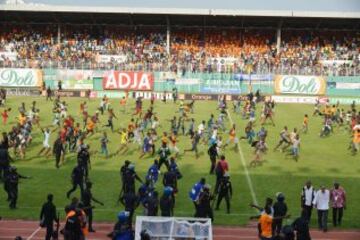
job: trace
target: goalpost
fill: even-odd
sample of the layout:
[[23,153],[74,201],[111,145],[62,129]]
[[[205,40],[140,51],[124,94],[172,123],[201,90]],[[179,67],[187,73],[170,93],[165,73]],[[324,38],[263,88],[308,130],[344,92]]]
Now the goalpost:
[[166,240],[164,239],[171,240],[211,240],[213,239],[211,219],[197,218],[166,217],[158,217],[136,216],[135,235],[135,240],[141,240],[141,232],[145,230],[147,234],[149,234],[152,240]]

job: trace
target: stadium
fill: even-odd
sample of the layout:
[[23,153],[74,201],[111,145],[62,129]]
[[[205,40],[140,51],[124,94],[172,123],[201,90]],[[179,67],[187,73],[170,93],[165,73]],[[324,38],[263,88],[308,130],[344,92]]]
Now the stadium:
[[209,239],[223,240],[248,239],[342,239],[360,239],[359,175],[360,171],[360,4],[357,0],[279,1],[160,1],[67,1],[37,0],[32,1],[0,1],[0,109],[1,115],[0,182],[4,190],[0,190],[0,240],[27,239],[63,239],[67,240],[98,239]]

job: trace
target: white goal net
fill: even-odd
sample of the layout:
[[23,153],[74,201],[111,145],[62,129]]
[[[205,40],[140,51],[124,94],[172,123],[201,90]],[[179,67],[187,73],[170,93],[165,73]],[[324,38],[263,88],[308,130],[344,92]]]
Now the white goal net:
[[156,217],[136,216],[135,236],[135,240],[141,240],[141,232],[144,231],[149,235],[151,240],[205,240],[213,240],[211,219],[192,218],[164,217]]

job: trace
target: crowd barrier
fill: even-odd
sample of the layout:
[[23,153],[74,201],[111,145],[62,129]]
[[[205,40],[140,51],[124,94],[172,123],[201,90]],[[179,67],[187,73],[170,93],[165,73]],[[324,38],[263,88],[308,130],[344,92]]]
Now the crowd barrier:
[[251,74],[209,73],[154,72],[108,71],[101,70],[47,69],[5,68],[0,68],[0,87],[12,88],[16,89],[25,88],[38,88],[44,85],[53,89],[57,89],[60,80],[63,89],[72,91],[91,90],[98,96],[105,95],[105,92],[116,97],[123,96],[117,92],[130,91],[172,92],[175,87],[180,93],[189,94],[223,94],[234,95],[245,94],[251,91],[254,92],[258,90],[263,94],[272,95],[298,95],[321,96],[354,97],[360,96],[360,76],[322,76]]

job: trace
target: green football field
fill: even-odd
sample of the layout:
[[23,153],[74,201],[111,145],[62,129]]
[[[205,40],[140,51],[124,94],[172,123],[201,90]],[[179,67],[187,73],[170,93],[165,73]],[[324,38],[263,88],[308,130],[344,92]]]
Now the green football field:
[[[215,211],[215,224],[224,225],[243,225],[247,223],[250,215],[254,215],[255,211],[248,207],[253,200],[241,158],[242,152],[253,187],[256,198],[262,206],[266,197],[275,197],[276,192],[284,192],[292,219],[300,214],[300,192],[305,180],[310,179],[316,188],[323,184],[331,188],[335,179],[346,189],[348,201],[342,228],[360,228],[360,178],[360,155],[354,156],[347,149],[351,139],[348,131],[341,128],[335,128],[333,133],[330,137],[324,138],[319,137],[322,119],[318,117],[310,117],[309,130],[308,134],[301,134],[301,141],[300,160],[296,162],[290,158],[286,158],[284,153],[271,151],[279,140],[279,133],[284,125],[288,126],[290,131],[295,127],[301,128],[304,113],[311,115],[314,107],[310,105],[290,104],[278,104],[275,109],[275,117],[276,127],[266,125],[268,132],[267,143],[270,149],[264,157],[265,161],[263,165],[256,168],[249,168],[249,163],[253,157],[253,150],[244,139],[240,142],[241,153],[235,152],[231,146],[226,149],[225,155],[230,165],[230,173],[234,191],[231,214],[226,214],[223,202],[220,211]],[[19,187],[19,195],[18,206],[17,210],[9,210],[6,200],[6,195],[4,191],[0,190],[0,215],[6,218],[33,219],[38,219],[41,206],[49,192],[55,195],[54,201],[63,216],[63,207],[70,202],[66,197],[66,191],[71,188],[70,177],[72,169],[76,163],[76,155],[67,153],[65,164],[59,169],[55,169],[54,157],[46,158],[37,155],[42,146],[43,137],[39,128],[35,127],[32,134],[33,141],[27,150],[25,160],[16,159],[14,164],[18,167],[19,173],[32,177],[32,179],[22,180]],[[106,160],[99,152],[91,156],[92,168],[89,178],[94,182],[93,191],[94,196],[106,204],[102,207],[97,205],[94,215],[95,221],[116,221],[116,213],[123,208],[116,204],[120,189],[120,181],[119,168],[127,158],[135,163],[138,174],[143,178],[155,158],[149,156],[139,160],[140,151],[134,143],[125,155],[114,155]],[[205,177],[210,184],[214,186],[215,176],[209,174],[210,161],[207,154],[207,145],[200,145],[201,158],[196,159],[193,153],[181,154],[177,160],[180,169],[184,177],[179,182],[179,192],[176,203],[175,216],[193,216],[194,211],[192,202],[188,199],[188,193],[194,183],[198,181],[201,177]],[[52,102],[46,102],[44,98],[28,97],[10,97],[6,106],[12,108],[8,125],[0,127],[0,131],[7,131],[16,122],[15,118],[18,114],[17,110],[21,102],[25,102],[28,109],[32,101],[36,100],[40,110],[41,126],[51,125],[53,117],[52,112]],[[178,105],[169,102],[165,104],[159,101],[155,103],[155,111],[159,117],[162,128],[157,132],[170,131],[170,125],[168,120],[177,114]],[[110,154],[117,150],[119,141],[119,134],[113,133],[108,129],[100,126],[98,132],[86,140],[92,151],[100,150],[100,139],[103,131],[107,131],[110,141],[109,148]],[[216,101],[197,101],[195,105],[195,113],[191,117],[196,118],[196,126],[203,120],[207,121],[212,113],[218,115],[217,105]],[[120,113],[119,100],[111,99],[111,104],[118,118],[114,123],[116,129],[127,126],[135,102],[129,101],[127,114]],[[80,121],[79,106],[83,99],[77,98],[67,98],[69,113],[74,116],[76,120]],[[232,120],[237,124],[237,136],[244,136],[244,127],[247,122],[230,110]],[[179,149],[191,148],[189,137],[180,136]],[[89,103],[89,114],[93,114],[100,103],[100,99],[92,99]],[[103,115],[100,120],[106,125],[107,115]],[[313,211],[312,223],[315,227],[316,215]],[[257,119],[259,119],[261,106],[257,106]],[[51,143],[55,140],[56,132],[51,135]],[[79,189],[72,195],[80,197]],[[140,206],[136,213],[141,214],[143,210]],[[144,109],[149,106],[149,102],[145,100]],[[162,192],[162,185],[158,184],[158,191]],[[225,142],[228,137],[226,132],[223,136]],[[228,128],[231,122],[227,120]],[[256,130],[260,128],[257,123]]]

